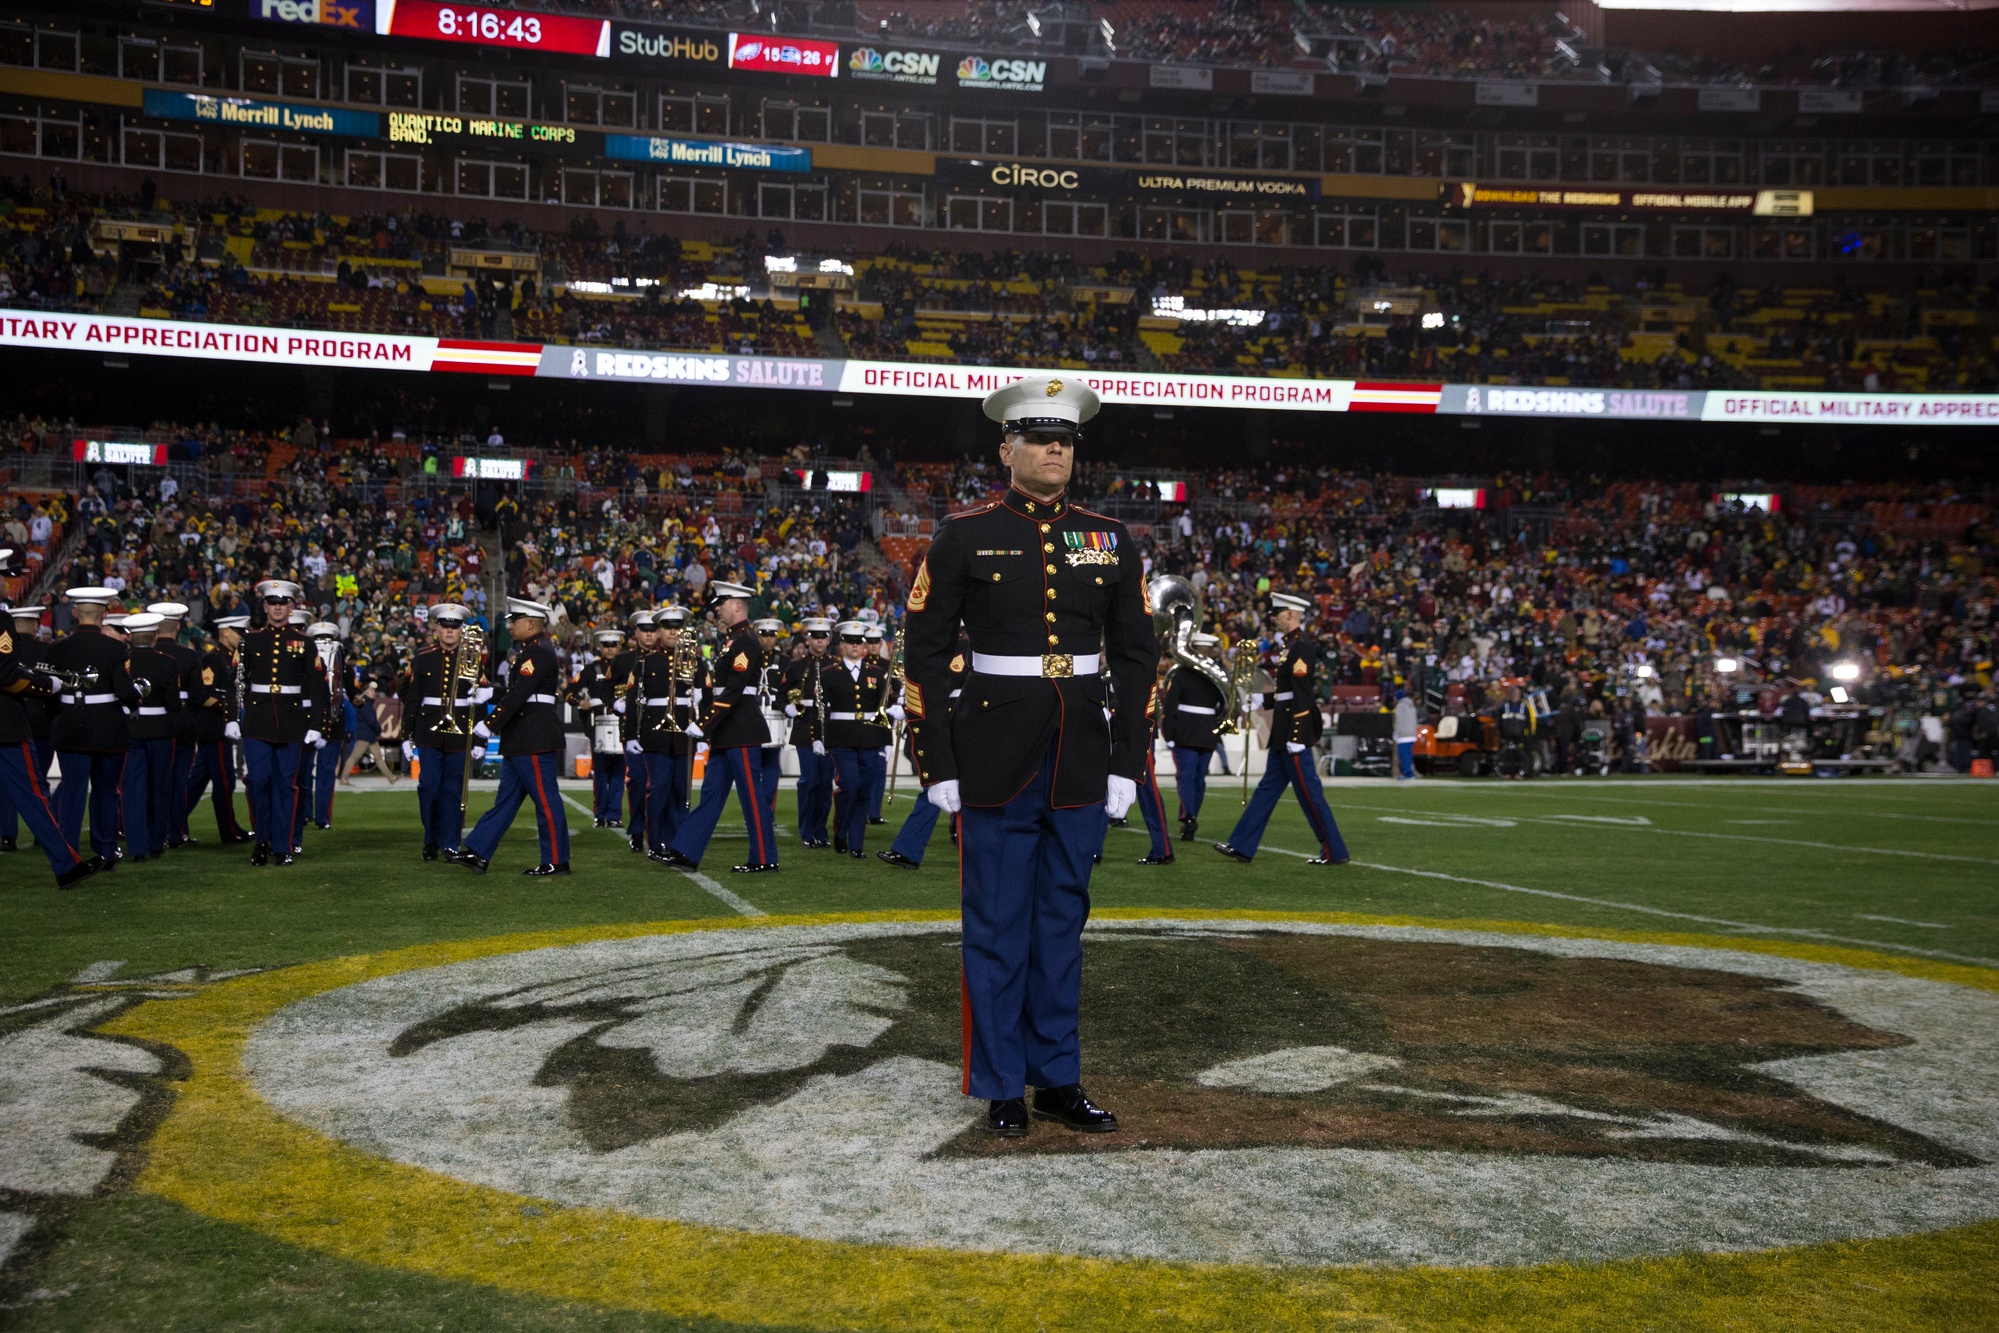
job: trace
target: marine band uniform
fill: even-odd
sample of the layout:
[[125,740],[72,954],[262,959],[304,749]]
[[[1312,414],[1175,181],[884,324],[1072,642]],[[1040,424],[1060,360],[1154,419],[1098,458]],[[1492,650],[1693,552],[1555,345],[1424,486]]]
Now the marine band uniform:
[[[675,645],[681,628],[670,631],[661,628],[659,648],[634,659],[630,686],[623,697],[626,763],[644,770],[645,807],[641,813],[644,842],[649,858],[663,859],[685,816],[686,775],[696,745],[686,729],[693,718],[694,681],[677,679]],[[684,615],[675,619],[684,626]]]
[[213,645],[200,657],[200,670],[192,692],[193,754],[184,791],[183,806],[192,811],[205,790],[209,790],[219,839],[224,845],[252,841],[254,836],[242,828],[235,809],[236,771],[235,734],[240,734],[233,720],[240,644],[250,622],[247,614],[219,618],[210,624],[215,636]]
[[729,634],[712,663],[700,719],[686,730],[691,739],[705,739],[710,749],[699,802],[687,815],[661,861],[682,870],[697,869],[733,788],[738,796],[748,836],[748,860],[731,868],[738,873],[770,873],[779,868],[772,810],[761,797],[761,766],[768,730],[759,702],[762,682],[763,652],[748,615],[748,602],[757,595],[753,587],[712,579],[708,585],[717,620]]
[[[1219,744],[1219,729],[1227,719],[1221,714],[1226,701],[1220,688],[1204,673],[1176,663],[1168,677],[1161,707],[1162,732],[1174,759],[1177,792],[1179,829],[1183,841],[1191,841],[1198,830],[1198,818],[1205,799],[1205,782],[1211,759]],[[1217,636],[1196,631],[1190,638],[1190,645],[1197,653],[1210,653],[1220,645]]]
[[[912,870],[920,868],[941,812],[940,808],[929,799],[918,799],[913,806],[889,848],[876,853],[878,859],[897,868]],[[953,706],[962,693],[963,683],[969,671],[970,641],[961,635],[949,667],[951,686],[947,706]],[[902,742],[903,756],[909,760],[912,771],[921,773],[916,761],[917,730],[912,726],[905,730]],[[903,705],[907,707],[908,683],[905,679],[902,687]],[[958,838],[955,822],[950,833],[954,844]]]
[[429,608],[428,619],[434,638],[413,658],[401,692],[406,730],[417,758],[419,811],[423,832],[422,860],[455,859],[462,845],[464,812],[461,803],[469,763],[484,755],[485,747],[477,731],[483,724],[483,704],[490,695],[483,659],[467,674],[460,653],[472,651],[463,645],[462,634],[473,613],[463,605],[440,602]]
[[502,758],[500,785],[494,802],[465,839],[457,862],[483,875],[524,800],[533,802],[542,861],[521,873],[534,878],[570,874],[567,818],[558,785],[565,745],[559,693],[565,680],[561,662],[545,631],[554,616],[550,607],[527,599],[509,598],[509,632],[516,645],[504,689],[497,690],[488,727],[499,735]]
[[102,857],[83,857],[74,841],[64,833],[35,745],[33,717],[63,686],[39,668],[32,639],[23,639],[21,625],[31,612],[38,626],[40,613],[33,608],[15,607],[8,614],[5,628],[0,628],[0,798],[5,800],[12,818],[24,822],[46,857],[60,889],[72,889],[105,867]]
[[833,835],[833,850],[858,858],[865,856],[864,843],[872,803],[887,775],[883,749],[890,743],[890,730],[884,719],[902,717],[905,709],[891,698],[893,684],[885,662],[867,652],[867,625],[857,620],[840,624],[840,659],[824,670],[822,687],[826,710],[826,749],[834,764],[836,777]]
[[153,612],[126,616],[123,627],[130,639],[127,667],[145,695],[132,710],[128,724],[131,743],[121,785],[121,803],[127,858],[135,862],[164,855],[171,829],[170,811],[178,795],[173,789],[175,740],[181,710],[179,661],[156,643],[163,619]]
[[[42,663],[46,646],[38,639],[41,618],[40,607],[20,605],[0,614],[0,623],[6,624],[16,666],[25,672],[17,698],[28,734],[29,760],[45,791],[54,752],[50,731],[56,707],[56,691],[41,688],[49,679],[35,674],[33,669]],[[0,853],[16,851],[18,845],[19,809],[0,783]]]
[[55,806],[67,845],[81,849],[86,804],[90,815],[90,847],[109,870],[119,860],[120,788],[132,741],[126,708],[138,706],[141,696],[127,669],[125,642],[104,627],[115,594],[111,589],[86,587],[67,590],[78,623],[72,631],[52,644],[43,655],[44,664],[70,674],[80,685],[58,695],[60,709],[51,726],[51,738],[61,765],[62,781],[55,794]]
[[612,627],[596,630],[590,638],[597,656],[583,666],[571,688],[570,698],[582,715],[586,734],[591,737],[591,772],[593,788],[593,828],[615,827],[622,823],[626,760],[621,718],[614,705],[618,702],[612,668],[628,638],[623,630]]
[[327,681],[310,643],[290,625],[292,608],[300,594],[297,585],[285,580],[264,580],[255,587],[264,604],[267,624],[246,633],[239,653],[238,678],[239,719],[225,733],[242,740],[256,842],[251,859],[252,865],[291,865],[297,845],[293,839],[299,798],[298,773],[304,749],[322,738],[313,723],[322,715],[328,694]]
[[800,843],[811,850],[832,846],[827,823],[832,811],[834,768],[826,749],[821,702],[823,691],[822,673],[833,660],[829,652],[832,621],[822,616],[803,620],[807,653],[783,665],[780,689],[789,726],[789,740],[796,752],[798,776],[795,794]]
[[759,776],[759,793],[764,809],[771,811],[773,820],[781,777],[788,719],[783,711],[782,690],[785,664],[777,641],[783,629],[782,623],[774,617],[762,617],[752,622],[763,655],[758,692],[758,706],[764,717],[766,738],[761,748]]
[[167,826],[166,848],[173,849],[194,841],[190,832],[187,792],[196,745],[195,695],[201,670],[201,653],[177,639],[189,612],[185,603],[165,601],[148,604],[145,610],[162,618],[154,645],[175,659],[180,674],[179,708],[174,714],[174,730],[170,780],[165,803]]
[[[1121,817],[1137,795],[1158,655],[1140,555],[1121,522],[1073,506],[1065,496],[1081,426],[1098,410],[1097,394],[1074,380],[1032,377],[987,398],[984,411],[1003,426],[1000,460],[1013,474],[1004,498],[947,520],[925,555],[908,598],[906,627],[907,709],[917,734],[916,760],[929,800],[960,816],[965,1024],[963,1091],[988,1101],[987,1130],[1008,1137],[1028,1133],[1027,1085],[1035,1087],[1033,1114],[1085,1131],[1114,1130],[1117,1122],[1082,1092],[1078,1018],[1084,925],[1093,860],[1107,817]],[[951,668],[961,624],[973,651],[962,697],[950,705]],[[1114,691],[1107,699],[1099,656],[1107,654]]]

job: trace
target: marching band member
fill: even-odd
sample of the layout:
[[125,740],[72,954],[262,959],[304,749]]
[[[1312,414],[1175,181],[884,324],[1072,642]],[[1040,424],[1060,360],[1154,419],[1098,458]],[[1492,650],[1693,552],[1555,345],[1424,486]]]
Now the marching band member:
[[181,602],[163,601],[147,605],[145,611],[162,617],[154,647],[174,658],[180,674],[179,707],[173,714],[174,729],[171,779],[166,789],[167,849],[174,849],[193,841],[189,829],[187,792],[196,745],[196,722],[194,698],[201,669],[201,654],[178,639],[189,608]]
[[708,583],[715,619],[730,636],[716,655],[700,721],[687,727],[688,736],[708,742],[709,754],[700,800],[688,814],[661,861],[684,871],[698,868],[732,787],[736,790],[749,836],[748,861],[731,868],[738,873],[769,873],[779,869],[772,812],[760,795],[760,767],[768,730],[757,702],[762,675],[762,650],[747,614],[755,588],[713,579]]
[[61,708],[50,731],[63,778],[54,796],[66,845],[80,849],[86,801],[90,812],[90,846],[108,871],[115,869],[119,856],[120,785],[131,742],[125,708],[140,703],[139,693],[126,668],[126,646],[103,626],[116,593],[107,588],[87,587],[67,590],[77,623],[74,629],[51,645],[43,655],[44,664],[72,674],[82,688],[64,690],[59,697]]
[[[865,622],[865,643],[869,659],[880,662],[885,676],[889,675],[890,646],[880,625],[871,621]],[[873,787],[866,821],[867,825],[884,825],[883,807],[886,794],[886,750],[891,741],[885,738],[883,744],[883,778]],[[889,727],[891,738],[894,729]],[[900,710],[895,716],[901,717]]]
[[347,691],[340,682],[341,634],[335,622],[321,621],[308,624],[304,631],[315,652],[315,667],[328,681],[325,700],[314,723],[322,738],[310,754],[301,754],[300,783],[302,798],[294,824],[294,844],[302,847],[303,832],[308,816],[315,827],[330,830],[334,791],[341,772],[348,730],[346,716],[350,706]]
[[327,692],[326,680],[306,639],[290,629],[292,608],[300,594],[296,584],[283,580],[264,580],[254,589],[264,605],[266,624],[245,634],[239,656],[240,719],[225,727],[225,736],[242,740],[256,841],[250,864],[290,866],[295,858],[294,826],[299,796],[298,771],[304,749],[323,739],[313,724],[323,708]]
[[615,719],[616,694],[611,671],[627,640],[624,630],[604,627],[593,634],[592,641],[597,657],[585,664],[572,687],[571,697],[584,717],[586,734],[592,737],[593,828],[617,827],[622,821],[626,760],[623,743],[610,749],[597,736],[606,719]]
[[[625,650],[614,657],[611,669],[615,712],[622,717],[626,711],[624,700],[640,659],[657,651],[661,639],[657,613],[640,609],[630,617],[631,639]],[[647,765],[629,763],[624,766],[629,812],[626,822],[627,839],[632,851],[638,854],[646,851],[645,813],[649,796],[649,773]]]
[[496,696],[489,726],[500,733],[502,758],[500,786],[494,801],[465,840],[457,862],[483,875],[524,799],[533,801],[542,861],[521,873],[529,877],[570,875],[568,827],[557,780],[565,747],[558,691],[562,688],[563,667],[545,632],[554,615],[550,607],[530,600],[509,597],[509,633],[516,645],[505,689]]
[[[1173,753],[1179,809],[1179,830],[1182,841],[1191,841],[1198,830],[1198,819],[1205,797],[1205,780],[1212,755],[1219,744],[1218,729],[1225,720],[1220,714],[1225,698],[1210,678],[1202,672],[1176,664],[1170,672],[1162,705],[1162,729]],[[1215,635],[1195,631],[1188,641],[1194,651],[1211,655],[1220,643]]]
[[641,827],[649,859],[663,860],[685,814],[676,794],[685,791],[680,777],[695,745],[683,732],[690,715],[681,701],[688,686],[674,677],[673,637],[662,631],[660,650],[639,656],[634,663],[630,687],[624,696],[625,758],[628,765],[646,769],[642,787],[647,792]]
[[[879,722],[890,686],[886,664],[868,650],[866,635],[867,626],[857,620],[840,624],[840,659],[825,671],[823,686],[826,709],[826,747],[836,772],[833,833],[834,851],[862,858],[870,803],[885,778],[886,766],[882,752],[889,739],[889,728]],[[898,703],[886,707],[886,715],[900,716],[904,711]]]
[[[1148,853],[1137,861],[1140,866],[1152,866],[1171,864],[1175,858],[1166,824],[1163,802],[1156,780],[1154,732],[1158,724],[1157,708],[1148,703],[1146,714],[1148,721],[1145,749],[1144,773],[1139,780],[1135,806],[1139,810],[1150,838]],[[1150,697],[1156,701],[1157,683],[1151,687],[1155,693]]]
[[128,860],[137,862],[164,855],[170,830],[175,736],[178,729],[180,671],[177,658],[155,645],[162,618],[152,612],[127,615],[123,626],[130,639],[127,667],[135,683],[143,682],[143,697],[133,710],[128,722],[130,745],[121,783],[121,805]]
[[[989,1101],[985,1129],[1005,1138],[1029,1133],[1028,1084],[1034,1086],[1033,1114],[1085,1132],[1113,1132],[1117,1118],[1090,1102],[1081,1085],[1079,1022],[1082,946],[1093,860],[1107,818],[1122,817],[1136,798],[1158,656],[1140,553],[1122,523],[1072,506],[1066,494],[1082,425],[1100,406],[1095,391],[1072,379],[1033,376],[987,397],[984,412],[1002,424],[1001,464],[1012,472],[1004,498],[948,519],[926,552],[906,602],[907,710],[917,730],[916,758],[927,798],[960,818],[965,1033],[963,1092]],[[960,625],[973,645],[971,669],[956,707],[946,704]],[[1115,690],[1106,698],[1099,655],[1108,655]]]
[[[698,643],[690,643],[687,650],[693,661],[692,676],[675,680],[675,718],[680,730],[674,742],[676,761],[663,770],[670,785],[658,798],[658,823],[667,833],[662,848],[670,844],[689,811],[693,762],[698,743],[686,732],[696,721],[698,707],[707,684],[708,668],[700,653]],[[688,624],[688,610],[677,604],[666,604],[654,610],[654,622],[658,629],[660,652],[672,655],[683,635],[692,636],[696,633]]]
[[484,663],[474,679],[463,678],[452,663],[472,614],[464,605],[438,602],[428,610],[433,640],[414,657],[402,691],[406,734],[418,763],[418,799],[423,832],[422,860],[456,859],[462,843],[464,813],[459,800],[466,780],[466,764],[484,756],[485,748],[474,728],[480,725],[481,696],[485,691]]
[[[1276,685],[1270,697],[1273,717],[1267,746],[1266,771],[1227,841],[1214,844],[1216,852],[1245,863],[1254,857],[1265,829],[1287,787],[1292,787],[1320,845],[1320,855],[1307,863],[1317,865],[1341,865],[1349,862],[1348,852],[1326,800],[1310,751],[1323,732],[1324,721],[1314,689],[1314,670],[1319,660],[1319,643],[1301,628],[1312,603],[1302,597],[1273,591],[1269,598],[1273,611],[1272,620],[1282,640],[1283,658],[1274,675]],[[1262,706],[1261,699],[1252,698],[1252,712]]]
[[205,789],[210,789],[219,840],[226,845],[254,840],[239,824],[235,811],[236,767],[233,713],[239,664],[237,655],[250,619],[247,614],[218,618],[212,624],[215,645],[201,656],[198,680],[191,699],[194,718],[194,751],[183,802],[185,808],[192,811]]
[[786,719],[781,707],[784,664],[778,648],[778,637],[782,630],[782,623],[772,616],[752,621],[763,656],[759,682],[758,702],[765,719],[767,738],[761,749],[759,793],[766,809],[774,812],[780,783]]
[[[920,868],[941,811],[937,805],[926,799],[917,799],[890,848],[876,853],[879,860],[899,868],[912,870]],[[970,652],[969,641],[961,635],[949,667],[950,690],[948,698],[952,707],[961,695],[965,677],[969,669]],[[921,772],[916,760],[916,728],[912,725],[906,731],[903,742],[904,754],[910,760],[912,772]],[[905,679],[902,690],[905,701],[908,695],[908,683]],[[957,837],[955,824],[951,832],[954,843]]]
[[[20,691],[15,694],[28,730],[29,761],[46,793],[50,766],[55,755],[49,733],[55,712],[56,691],[42,689],[48,678],[36,676],[33,669],[42,662],[46,648],[38,639],[41,617],[39,607],[18,605],[4,613],[12,628],[8,633],[16,666],[27,673]],[[4,782],[0,787],[0,852],[14,852],[17,848],[18,828],[17,809]]]
[[0,630],[0,794],[24,822],[48,860],[59,889],[72,889],[107,866],[101,857],[82,858],[73,839],[65,836],[36,751],[32,713],[43,708],[43,700],[62,689],[61,683],[38,670],[34,654],[22,652],[21,623],[28,608],[15,607],[8,621],[12,628]]
[[786,715],[792,719],[788,737],[797,754],[798,778],[795,792],[799,835],[804,847],[817,849],[831,846],[827,825],[832,803],[833,767],[826,750],[822,718],[818,715],[821,695],[820,673],[827,666],[832,622],[821,616],[803,620],[807,649],[806,654],[785,664],[780,688]]

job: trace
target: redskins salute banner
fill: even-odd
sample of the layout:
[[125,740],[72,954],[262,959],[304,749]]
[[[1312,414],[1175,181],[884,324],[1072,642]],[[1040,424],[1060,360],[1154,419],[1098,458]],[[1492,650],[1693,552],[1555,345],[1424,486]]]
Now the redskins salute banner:
[[1250,408],[1310,412],[1364,412],[1795,424],[1999,425],[1999,394],[1910,394],[1783,390],[1678,390],[1353,381],[1284,376],[1178,374],[1113,367],[1058,369],[784,357],[486,341],[0,309],[0,347],[223,360],[269,365],[436,372],[933,398],[978,399],[1031,375],[1074,375],[1110,404],[1164,407]]

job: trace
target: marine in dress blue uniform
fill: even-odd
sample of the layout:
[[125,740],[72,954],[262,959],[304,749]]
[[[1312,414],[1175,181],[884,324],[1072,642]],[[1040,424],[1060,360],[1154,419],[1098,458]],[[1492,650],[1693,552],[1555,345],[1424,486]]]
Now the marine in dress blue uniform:
[[319,733],[319,741],[301,751],[298,782],[301,794],[293,822],[294,849],[303,850],[303,832],[308,822],[324,830],[331,827],[332,802],[344,752],[346,692],[339,682],[340,630],[334,622],[319,621],[300,626],[314,654],[313,666],[328,682],[323,698],[318,704],[312,718],[313,729]]
[[759,777],[759,793],[765,809],[772,812],[773,822],[780,782],[787,720],[781,705],[784,662],[777,644],[783,624],[773,616],[752,621],[763,657],[758,697],[759,707],[765,718],[767,738],[761,749]]
[[[645,770],[642,788],[646,793],[642,827],[648,857],[662,861],[685,816],[686,777],[696,743],[688,734],[699,676],[697,665],[686,679],[676,675],[677,650],[685,616],[678,616],[673,630],[660,627],[660,647],[634,659],[630,685],[622,697],[626,763]],[[662,617],[656,611],[654,621],[658,625]]]
[[483,725],[484,704],[490,696],[483,660],[471,674],[461,671],[464,629],[473,613],[456,602],[431,605],[427,617],[433,640],[415,655],[400,690],[405,720],[404,731],[418,760],[418,800],[423,833],[422,860],[456,859],[463,841],[463,814],[460,803],[468,764],[485,755],[485,745],[476,730]]
[[218,618],[212,624],[214,645],[200,657],[199,673],[192,692],[193,754],[184,791],[184,806],[191,811],[198,803],[205,789],[212,792],[211,800],[219,839],[224,845],[255,840],[241,825],[235,807],[236,775],[236,742],[231,735],[240,645],[250,622],[247,614]]
[[826,750],[834,765],[836,778],[833,831],[834,852],[862,858],[870,808],[887,775],[882,750],[889,742],[890,730],[881,719],[903,716],[903,706],[891,702],[894,686],[884,662],[867,649],[867,625],[856,620],[840,624],[840,659],[824,669],[822,687],[826,710]]
[[489,728],[500,734],[502,763],[499,788],[494,801],[465,840],[457,862],[483,875],[523,802],[533,803],[542,860],[522,873],[530,878],[570,874],[568,828],[558,782],[565,747],[559,692],[563,684],[563,667],[545,632],[554,615],[548,606],[525,599],[509,598],[509,632],[516,644],[505,688],[496,693]]
[[[918,799],[888,849],[876,852],[877,858],[898,868],[912,870],[920,868],[941,813],[940,807],[928,799]],[[970,645],[962,635],[950,664],[951,688],[947,697],[947,707],[953,706],[962,693],[963,680],[969,669]],[[913,726],[905,731],[903,749],[913,771],[921,772],[915,761],[916,733]],[[951,835],[954,845],[957,839],[957,826],[953,822]],[[903,685],[904,705],[906,710],[907,681]]]
[[1326,800],[1310,749],[1323,734],[1324,724],[1315,689],[1315,671],[1319,661],[1319,643],[1301,628],[1312,603],[1301,597],[1273,592],[1270,597],[1274,622],[1282,638],[1282,655],[1269,698],[1272,714],[1265,772],[1228,840],[1213,845],[1221,854],[1246,863],[1254,857],[1269,821],[1288,787],[1293,790],[1319,844],[1320,854],[1308,862],[1315,865],[1341,865],[1350,857]]
[[179,673],[179,707],[173,715],[174,729],[171,774],[164,801],[167,826],[166,848],[174,849],[194,841],[189,830],[187,793],[196,743],[194,696],[201,668],[201,654],[178,639],[189,608],[182,602],[164,601],[146,605],[146,612],[162,617],[154,645],[175,659]]
[[170,833],[170,811],[178,796],[173,787],[173,766],[178,715],[181,710],[179,660],[156,644],[163,618],[151,612],[125,616],[122,627],[129,640],[127,668],[136,683],[143,682],[144,697],[132,710],[127,724],[131,742],[121,787],[121,806],[127,858],[135,862],[164,855]]
[[72,889],[105,867],[101,857],[83,857],[73,841],[65,835],[34,749],[33,713],[61,690],[61,683],[40,670],[33,651],[23,653],[25,644],[18,631],[30,608],[17,608],[0,631],[0,795],[25,825],[46,857],[60,889]]
[[[55,711],[55,692],[42,688],[49,678],[35,675],[33,669],[42,662],[44,646],[38,638],[41,616],[39,607],[23,605],[8,609],[0,620],[11,624],[10,634],[15,662],[23,671],[21,690],[17,697],[28,732],[29,760],[46,792],[54,751],[49,732]],[[4,788],[0,788],[0,853],[18,850],[19,810]]]
[[139,691],[126,668],[127,648],[122,639],[104,628],[114,591],[90,587],[67,590],[77,622],[73,630],[50,645],[42,657],[45,665],[70,673],[81,688],[65,689],[58,697],[60,709],[50,728],[62,776],[53,799],[67,845],[82,848],[85,807],[90,813],[90,848],[112,870],[120,858],[118,841],[121,818],[121,785],[131,743],[126,709],[140,703]]
[[[1226,701],[1223,693],[1206,674],[1182,665],[1176,665],[1168,677],[1160,709],[1161,731],[1171,750],[1175,768],[1179,829],[1183,841],[1191,841],[1197,833],[1199,815],[1205,800],[1206,775],[1219,742],[1219,730],[1227,719],[1221,714]],[[1217,636],[1197,631],[1189,637],[1190,647],[1205,656],[1220,645]]]
[[686,730],[691,739],[707,739],[709,754],[699,802],[687,816],[661,860],[679,870],[697,869],[733,788],[743,812],[748,843],[747,860],[731,868],[735,873],[770,873],[779,870],[773,813],[760,794],[761,761],[769,730],[758,702],[762,678],[762,650],[748,616],[748,603],[756,594],[754,588],[730,582],[712,581],[708,585],[716,619],[729,635],[716,654],[703,695],[701,719]]
[[[625,710],[617,705],[628,691],[639,659],[657,651],[660,643],[660,626],[657,613],[640,609],[629,618],[630,639],[625,649],[613,658],[610,670],[611,683],[615,697],[614,707],[622,716]],[[624,768],[628,809],[626,832],[630,849],[636,853],[646,852],[646,812],[649,795],[650,771],[646,764],[628,762]],[[626,721],[624,730],[629,740],[630,723]]]
[[238,661],[238,693],[242,702],[240,718],[225,731],[242,742],[255,835],[251,865],[293,865],[297,845],[294,836],[299,801],[298,770],[305,750],[321,737],[313,724],[323,709],[328,687],[311,644],[289,624],[299,592],[297,585],[285,580],[266,580],[255,586],[265,608],[266,624],[245,634]]
[[[1098,409],[1097,395],[1084,384],[1061,378],[1030,378],[990,396],[986,415],[1003,423],[1000,461],[1013,475],[1004,498],[947,520],[924,556],[908,597],[905,646],[906,708],[917,733],[916,760],[928,799],[960,817],[965,1093],[987,1100],[986,1129],[1011,1138],[1029,1132],[1028,1084],[1035,1087],[1032,1114],[1087,1132],[1115,1130],[1116,1117],[1091,1103],[1082,1089],[1078,1010],[1089,879],[1106,817],[1122,817],[1137,796],[1158,654],[1140,555],[1121,522],[1070,505],[1066,493],[1081,425]],[[973,652],[962,696],[950,706],[951,664],[961,625]],[[1114,690],[1107,696],[1099,657],[1108,656]]]
[[623,732],[611,725],[619,717],[612,673],[613,663],[623,649],[628,636],[618,628],[602,628],[591,635],[597,657],[583,666],[570,690],[571,699],[583,718],[585,734],[591,737],[593,800],[592,808],[593,828],[618,827],[623,821],[623,800],[626,764],[625,743],[620,733],[616,745],[608,745],[599,735]]
[[[870,799],[867,824],[882,825],[886,823],[882,810],[887,796],[886,767],[888,745],[892,743],[894,728],[890,727],[883,743],[882,757],[884,768],[883,780],[875,785]],[[888,676],[894,674],[889,665],[890,654],[886,636],[880,624],[866,623],[865,642],[870,660],[880,662]],[[898,710],[897,721],[902,716]]]
[[799,837],[803,846],[812,850],[831,847],[828,823],[832,807],[834,772],[825,744],[820,702],[823,693],[820,672],[829,665],[832,622],[822,616],[803,620],[807,648],[806,655],[784,664],[780,689],[789,726],[789,739],[796,752],[798,777],[795,791]]

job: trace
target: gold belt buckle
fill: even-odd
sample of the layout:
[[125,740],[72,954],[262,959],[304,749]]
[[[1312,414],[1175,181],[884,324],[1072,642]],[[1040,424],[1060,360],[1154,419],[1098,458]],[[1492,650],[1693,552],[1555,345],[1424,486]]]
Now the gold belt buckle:
[[1045,678],[1068,678],[1074,675],[1074,654],[1044,654],[1041,659],[1041,675]]

